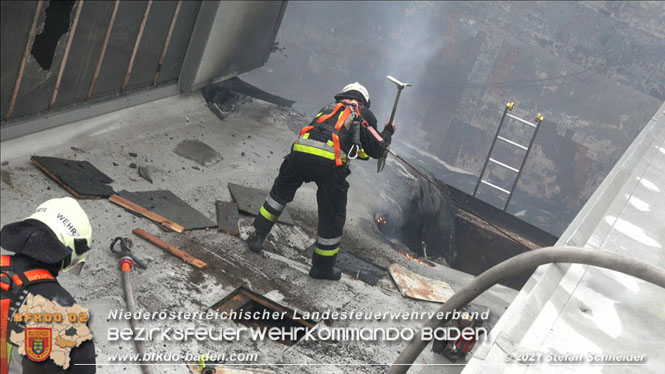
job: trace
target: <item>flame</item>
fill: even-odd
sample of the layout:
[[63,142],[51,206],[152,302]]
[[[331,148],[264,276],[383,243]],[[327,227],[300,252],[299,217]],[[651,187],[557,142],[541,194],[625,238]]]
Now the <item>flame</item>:
[[419,258],[413,256],[408,253],[405,252],[400,249],[398,249],[398,253],[404,256],[409,259],[417,262],[426,266],[433,267],[433,266],[424,261]]
[[378,217],[380,218],[376,218],[378,219],[376,220],[378,224],[387,224],[387,220],[385,218],[381,217]]

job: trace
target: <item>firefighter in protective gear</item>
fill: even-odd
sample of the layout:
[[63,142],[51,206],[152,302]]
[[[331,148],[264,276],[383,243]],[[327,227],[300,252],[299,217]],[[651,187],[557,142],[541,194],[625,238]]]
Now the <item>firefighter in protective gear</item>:
[[[22,221],[8,224],[2,227],[0,234],[0,244],[3,249],[1,260],[2,312],[1,373],[95,373],[95,352],[93,340],[88,340],[71,349],[69,369],[65,370],[50,359],[35,363],[27,357],[18,354],[18,349],[8,342],[10,322],[8,312],[9,306],[24,290],[35,295],[40,295],[65,307],[75,305],[75,299],[55,280],[59,272],[79,272],[90,250],[92,229],[88,217],[75,199],[69,197],[47,200],[37,208],[34,214]],[[6,251],[15,253],[9,256]]]
[[292,201],[297,190],[304,182],[313,182],[317,183],[318,223],[318,233],[312,260],[312,266],[309,276],[318,279],[339,280],[342,272],[334,266],[342,237],[346,214],[347,193],[349,185],[346,179],[350,173],[349,164],[350,160],[356,158],[366,160],[370,158],[380,158],[390,143],[395,129],[394,123],[388,123],[380,134],[377,130],[376,118],[369,108],[370,98],[367,89],[356,81],[344,87],[341,93],[334,96],[335,102],[323,108],[309,124],[301,130],[298,139],[294,142],[290,153],[283,162],[270,192],[255,219],[253,224],[255,231],[248,239],[249,248],[256,253],[261,252],[263,242],[286,205]]

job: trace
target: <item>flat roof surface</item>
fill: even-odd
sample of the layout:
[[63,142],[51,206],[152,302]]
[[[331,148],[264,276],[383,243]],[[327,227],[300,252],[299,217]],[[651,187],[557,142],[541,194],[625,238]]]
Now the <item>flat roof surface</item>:
[[[110,362],[110,355],[135,352],[133,341],[109,341],[107,334],[110,327],[129,328],[129,321],[108,319],[109,311],[126,309],[117,258],[109,252],[109,245],[116,236],[130,237],[134,242],[133,252],[148,264],[147,270],[136,269],[130,275],[138,310],[150,312],[171,311],[206,312],[213,305],[242,285],[285,306],[303,311],[417,312],[436,311],[440,304],[404,298],[389,277],[372,286],[347,276],[339,282],[318,281],[307,277],[310,262],[301,245],[316,232],[316,187],[307,183],[298,192],[291,208],[299,227],[277,225],[262,256],[251,253],[242,239],[212,230],[198,230],[182,233],[164,232],[150,221],[132,214],[106,200],[79,200],[93,224],[93,247],[81,277],[63,273],[57,278],[81,305],[90,309],[92,316],[90,324],[97,352],[98,373],[141,373],[139,367]],[[168,189],[209,218],[215,220],[214,200],[231,201],[227,183],[241,184],[266,190],[270,188],[282,161],[296,135],[287,125],[300,121],[295,111],[254,100],[243,103],[221,121],[208,107],[199,92],[171,97],[8,141],[2,143],[1,224],[5,224],[28,217],[44,200],[70,195],[28,161],[32,154],[88,161],[114,180],[114,190],[138,191]],[[384,373],[407,342],[368,341],[301,341],[290,347],[271,341],[203,341],[171,342],[158,340],[145,343],[147,353],[196,354],[207,353],[259,353],[258,363],[279,373]],[[421,275],[448,282],[455,291],[471,280],[474,276],[443,266],[430,268],[398,254],[378,233],[368,201],[372,198],[365,176],[376,176],[374,160],[364,172],[359,163],[352,165],[347,220],[342,248],[384,267],[396,262]],[[200,271],[130,233],[137,227],[187,251],[210,264],[208,269]],[[223,159],[214,165],[202,166],[172,152],[180,142],[187,139],[202,141],[220,153]],[[476,302],[490,309],[495,322],[516,294],[514,290],[498,285]],[[200,321],[180,322],[154,320],[140,322],[140,326],[149,328],[188,327],[242,327],[233,321]],[[329,322],[331,327],[419,327],[425,320],[337,321]],[[153,373],[190,373],[182,362],[157,367]],[[449,363],[446,359],[427,350],[419,360],[418,364]],[[152,184],[141,178],[130,163],[151,167]],[[413,372],[441,372],[441,367],[419,366]],[[459,373],[461,366],[445,367],[444,373]],[[251,223],[251,216],[242,218],[243,227]]]
[[[617,272],[584,265],[554,264],[541,266],[527,283],[492,331],[487,342],[478,348],[463,373],[662,373],[665,366],[665,290],[654,285]],[[665,269],[665,102],[625,153],[558,241],[556,245],[569,245],[629,256]],[[536,357],[537,363],[517,363],[506,356],[521,353],[534,353],[530,357]],[[619,357],[639,356],[637,362],[611,362],[611,356],[594,363],[598,354]],[[562,354],[562,358],[555,358],[552,354]]]

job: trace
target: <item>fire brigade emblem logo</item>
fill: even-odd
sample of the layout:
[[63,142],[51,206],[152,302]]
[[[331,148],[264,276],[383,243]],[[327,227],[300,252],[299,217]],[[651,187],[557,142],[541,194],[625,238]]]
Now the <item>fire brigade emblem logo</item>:
[[27,342],[25,349],[27,357],[33,361],[37,361],[37,362],[46,360],[50,355],[52,346],[52,328],[25,328],[25,341]]

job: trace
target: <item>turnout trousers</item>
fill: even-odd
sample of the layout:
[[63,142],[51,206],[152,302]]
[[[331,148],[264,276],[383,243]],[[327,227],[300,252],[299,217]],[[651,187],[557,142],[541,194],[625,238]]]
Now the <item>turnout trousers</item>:
[[279,174],[275,180],[270,192],[254,222],[254,226],[259,234],[266,237],[286,205],[293,200],[295,193],[302,184],[308,182],[315,182],[317,186],[318,222],[318,230],[313,257],[313,267],[330,268],[334,266],[342,237],[346,216],[347,193],[350,186],[345,178],[351,173],[347,165],[336,167],[334,160],[302,152],[292,151],[284,160],[279,170]]

